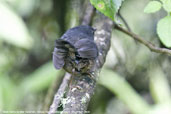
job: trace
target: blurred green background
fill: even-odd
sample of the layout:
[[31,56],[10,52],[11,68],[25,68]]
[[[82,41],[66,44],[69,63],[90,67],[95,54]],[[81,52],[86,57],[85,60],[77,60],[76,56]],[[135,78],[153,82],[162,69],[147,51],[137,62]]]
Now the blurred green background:
[[[55,39],[59,38],[68,28],[79,25],[80,20],[83,16],[84,1],[82,0],[1,0],[0,3],[0,111],[7,110],[26,110],[30,111],[43,110],[48,89],[55,82],[61,83],[62,71],[58,71],[54,69],[51,59],[52,59],[52,53]],[[106,62],[102,70],[96,89],[95,93],[89,105],[90,114],[171,114],[171,94],[170,90],[171,78],[171,59],[169,56],[155,53],[151,51],[143,45],[135,41],[124,34],[116,30],[112,30],[112,38],[111,47],[107,57]],[[160,11],[154,14],[147,14],[143,13],[144,8],[150,0],[125,0],[121,8],[121,13],[129,25],[132,31],[141,36],[146,40],[151,42],[159,47],[164,47],[159,40],[156,34],[156,25],[159,19],[167,15],[163,10]],[[122,20],[118,18],[118,22],[122,24]]]

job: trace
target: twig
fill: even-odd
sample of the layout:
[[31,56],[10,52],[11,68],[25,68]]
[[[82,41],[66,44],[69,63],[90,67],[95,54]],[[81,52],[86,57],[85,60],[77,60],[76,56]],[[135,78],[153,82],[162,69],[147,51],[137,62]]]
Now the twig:
[[[64,107],[63,114],[68,114],[77,113],[81,114],[88,113],[90,112],[86,112],[88,105],[89,102],[94,92],[96,81],[91,79],[89,75],[84,75],[80,76],[73,76],[73,78],[72,82],[75,82],[70,85],[70,90],[67,95],[66,102],[65,106]],[[108,51],[110,46],[111,32],[113,26],[113,22],[109,19],[103,15],[99,15],[94,22],[94,28],[98,28],[97,29],[95,36],[95,41],[98,47],[99,52],[99,56],[95,64],[94,64],[96,72],[99,72],[105,61],[106,55]],[[98,74],[97,73],[95,75],[96,80],[98,76]]]
[[125,25],[129,32],[131,32],[131,30],[127,22],[121,14],[119,9],[118,14],[118,15]]
[[65,91],[68,86],[68,82],[70,81],[71,77],[71,75],[67,73],[66,73],[63,79],[63,81],[58,90],[54,97],[54,99],[52,105],[50,107],[48,114],[53,114],[57,111],[56,110],[58,107],[62,97],[64,96]]
[[116,29],[130,36],[139,42],[143,44],[147,47],[152,51],[157,53],[161,53],[166,54],[170,56],[171,56],[171,50],[170,50],[166,48],[161,48],[157,47],[151,43],[147,41],[146,41],[142,38],[134,33],[130,32],[127,30],[123,28],[116,24],[115,27]]

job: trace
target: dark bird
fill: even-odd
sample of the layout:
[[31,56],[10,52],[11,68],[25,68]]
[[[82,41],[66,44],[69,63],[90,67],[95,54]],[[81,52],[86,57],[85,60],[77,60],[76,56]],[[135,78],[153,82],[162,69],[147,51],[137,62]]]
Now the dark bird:
[[98,49],[94,41],[94,35],[95,29],[94,29],[91,27],[86,25],[82,25],[82,26],[75,27],[68,30],[63,34],[61,38],[57,39],[55,42],[55,46],[53,54],[53,63],[56,69],[60,69],[63,68],[68,72],[76,75],[79,74],[85,73],[89,73],[93,72],[93,65],[98,55]]

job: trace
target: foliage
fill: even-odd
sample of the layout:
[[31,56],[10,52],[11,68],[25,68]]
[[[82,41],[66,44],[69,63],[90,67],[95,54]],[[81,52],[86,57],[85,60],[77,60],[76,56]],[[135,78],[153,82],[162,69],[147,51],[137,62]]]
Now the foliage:
[[[148,104],[145,102],[144,101],[126,81],[126,80],[121,77],[123,76],[120,76],[116,73],[107,69],[104,68],[101,73],[100,79],[99,82],[101,84],[107,88],[111,91],[118,96],[118,98],[122,100],[129,108],[133,113],[138,114],[143,114],[150,108]],[[127,92],[125,95],[125,91]]]
[[[0,3],[0,63],[0,111],[5,110],[15,110],[25,108],[26,110],[27,104],[24,108],[24,103],[23,101],[24,97],[38,93],[40,93],[48,88],[51,84],[53,80],[61,77],[61,71],[56,71],[53,67],[53,63],[48,59],[51,59],[51,55],[52,49],[54,42],[59,33],[58,29],[58,25],[53,21],[51,16],[42,20],[41,16],[47,15],[47,13],[50,9],[46,7],[53,1],[49,0],[48,2],[45,0],[47,4],[43,4],[38,0],[33,4],[30,2],[35,0],[13,0],[15,1],[2,0]],[[38,11],[40,15],[34,15],[32,11]],[[39,9],[40,7],[46,5],[43,10]],[[21,103],[23,107],[19,107]],[[44,28],[45,33],[42,32]],[[42,38],[46,40],[47,41],[43,41]],[[57,30],[58,34],[55,33]]]
[[[124,79],[118,74],[112,71],[105,68],[103,68],[99,81],[100,84],[109,89],[112,93],[116,94],[118,98],[124,102],[131,111],[134,114],[158,114],[167,113],[167,114],[171,113],[171,110],[167,107],[171,106],[171,101],[170,88],[165,76],[158,66],[156,66],[151,69],[149,73],[150,79],[151,77],[150,87],[154,100],[156,100],[157,101],[155,105],[154,106],[150,106],[149,104],[144,101],[142,97],[138,95],[128,82]],[[159,108],[154,108],[157,107]],[[125,93],[126,91],[126,95]]]
[[[23,99],[28,93],[33,93],[37,92],[37,93],[42,91],[46,89],[47,89],[48,86],[51,85],[52,81],[57,78],[57,80],[61,76],[61,71],[56,71],[53,67],[53,66],[52,62],[49,62],[44,65],[43,65],[35,71],[30,74],[24,78],[24,79],[19,82],[21,83],[15,84],[9,77],[9,76],[1,74],[0,81],[0,94],[1,92],[0,96],[1,100],[0,103],[2,108],[5,109],[15,109],[18,102],[19,101]],[[57,77],[56,76],[56,75],[60,75]]]
[[145,13],[154,13],[160,10],[162,5],[161,4],[159,1],[150,1],[147,5],[144,10]]
[[[171,109],[167,108],[171,106],[171,99],[169,83],[168,83],[166,78],[160,67],[154,66],[150,69],[149,78],[150,76],[150,91],[154,100],[154,101],[158,101],[153,105],[147,104],[149,103],[144,102],[143,98],[137,94],[128,82],[121,77],[124,77],[116,73],[111,70],[109,70],[105,68],[102,70],[101,75],[99,80],[99,84],[100,84],[107,88],[113,93],[121,100],[125,103],[132,113],[137,114],[158,114],[167,113],[167,114],[171,113]],[[158,11],[163,7],[164,9],[168,14],[169,15],[165,17],[158,22],[157,28],[157,32],[163,44],[167,47],[171,47],[171,39],[170,41],[171,35],[171,26],[170,28],[171,22],[170,13],[171,1],[169,0],[161,0],[161,2],[157,1],[150,1],[143,11],[146,13],[154,13]],[[116,21],[113,15],[111,14],[116,14],[118,10],[118,8],[116,11],[115,7],[116,3],[114,1],[113,3],[108,1],[99,0],[90,0],[93,5],[101,12],[105,15],[109,17],[113,20]],[[113,8],[112,12],[111,10]]]
[[115,16],[119,9],[122,3],[122,1],[125,1],[123,0],[90,0],[91,4],[94,5],[95,9],[96,8],[105,15],[112,19],[113,20],[115,20]]
[[157,25],[157,32],[160,39],[163,44],[167,47],[171,47],[171,28],[170,30],[171,26],[170,28],[171,22],[171,14],[170,16],[171,10],[171,0],[160,0],[160,2],[158,1],[150,1],[147,5],[144,10],[145,13],[154,13],[160,10],[161,9],[161,5],[168,14],[168,16],[166,16],[160,20],[159,21]]
[[[27,28],[26,27],[26,26],[20,17],[11,10],[8,6],[8,5],[1,1],[0,2],[0,26],[1,24],[0,29],[0,38],[6,41],[7,42],[8,42],[19,47],[21,47],[27,49],[31,48],[32,44],[33,44],[33,40],[29,33]],[[9,21],[6,21],[7,20]]]
[[[168,11],[168,17],[165,17],[161,20],[159,22],[157,26],[157,32],[159,36],[159,37],[163,44],[167,47],[171,47],[171,39],[170,41],[171,35],[170,28],[171,22],[169,18],[170,17],[171,9],[171,0],[161,0],[161,2],[157,1],[150,1],[147,5],[144,10],[145,13],[154,13],[160,10],[162,6],[164,8],[167,13]],[[105,15],[112,19],[112,20],[117,21],[115,18],[116,14],[118,11],[121,5],[123,0],[90,0],[90,1],[95,7],[96,8]],[[165,19],[166,18],[168,19]]]
[[162,4],[163,2],[163,7],[167,12],[171,12],[171,0],[161,0]]
[[157,27],[157,32],[159,36],[161,41],[162,41],[163,45],[164,44],[166,45],[164,46],[171,47],[171,16],[167,16],[163,18],[158,22]]
[[53,67],[53,66],[52,62],[50,62],[46,63],[46,64],[42,66],[38,69],[29,75],[23,80],[22,79],[20,86],[22,91],[23,90],[27,92],[37,92],[42,91],[42,90],[47,88],[52,82],[55,79],[56,75],[59,75],[58,78],[61,78],[59,77],[63,75],[60,75],[60,71],[56,71]]

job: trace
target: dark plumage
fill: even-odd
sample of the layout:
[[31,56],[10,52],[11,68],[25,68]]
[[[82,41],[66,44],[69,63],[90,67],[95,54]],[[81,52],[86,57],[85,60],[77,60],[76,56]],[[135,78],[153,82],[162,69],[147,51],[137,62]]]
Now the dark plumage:
[[67,72],[72,73],[84,73],[91,72],[93,68],[92,69],[92,64],[93,64],[98,55],[98,50],[96,45],[94,42],[94,35],[95,29],[94,29],[91,27],[86,25],[82,25],[82,26],[75,27],[70,29],[66,31],[62,37],[56,40],[53,55],[53,63],[56,69],[60,69],[63,67]]

